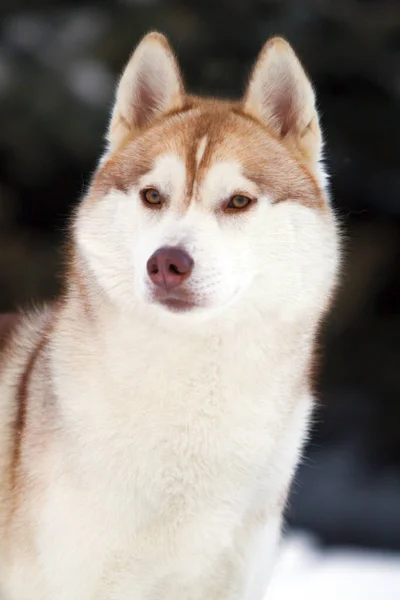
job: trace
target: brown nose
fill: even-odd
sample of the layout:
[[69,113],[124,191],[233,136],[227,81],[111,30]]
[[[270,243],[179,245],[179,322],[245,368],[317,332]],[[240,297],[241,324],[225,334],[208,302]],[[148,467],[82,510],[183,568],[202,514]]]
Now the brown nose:
[[183,250],[177,247],[164,247],[157,250],[149,259],[147,263],[147,271],[151,280],[156,286],[168,289],[174,288],[182,283],[190,274],[192,270],[194,262],[192,258]]

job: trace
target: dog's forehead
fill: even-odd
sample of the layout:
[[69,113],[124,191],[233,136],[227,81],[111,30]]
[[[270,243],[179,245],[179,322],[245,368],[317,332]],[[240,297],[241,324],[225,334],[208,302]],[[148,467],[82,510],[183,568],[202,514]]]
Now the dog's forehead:
[[172,118],[160,125],[160,131],[164,144],[160,144],[160,151],[169,152],[174,152],[184,160],[188,167],[200,174],[214,163],[219,162],[235,161],[247,163],[256,157],[260,159],[260,154],[273,149],[277,144],[273,139],[261,130],[259,126],[250,119],[231,110],[217,107],[213,110],[203,110],[197,109],[183,113]]
[[228,110],[222,111],[217,109],[213,112],[196,110],[174,116],[150,131],[143,139],[141,151],[147,160],[152,156],[147,172],[150,176],[161,177],[164,182],[169,178],[180,180],[184,170],[186,186],[189,190],[212,181],[215,187],[220,182],[225,188],[228,179],[240,173],[242,177],[260,181],[268,175],[265,166],[266,159],[275,165],[275,173],[277,162],[283,164],[282,150],[277,142],[251,120]]
[[[177,167],[171,169],[169,175],[172,180],[178,171],[185,176],[187,200],[193,197],[193,190],[205,188],[215,196],[236,192],[263,193],[278,199],[289,196],[301,196],[308,197],[315,194],[316,189],[314,180],[303,166],[289,150],[264,128],[242,113],[230,109],[222,110],[216,108],[212,111],[194,110],[175,117],[161,124],[159,133],[160,145],[155,151],[153,165],[168,178],[168,169],[166,165],[174,163]],[[155,130],[150,135],[155,136]],[[159,167],[164,162],[164,168]]]
[[202,203],[213,205],[235,191],[255,193],[254,185],[246,179],[243,162],[240,152],[245,132],[240,131],[241,122],[239,118],[229,112],[216,114],[193,111],[189,114],[180,115],[161,124],[159,133],[155,128],[148,136],[161,142],[146,150],[147,155],[153,150],[154,155],[150,169],[140,178],[140,185],[145,186],[154,185],[173,199],[179,199],[179,204],[183,208],[194,201],[202,201]]
[[96,185],[103,192],[113,187],[126,191],[143,182],[149,185],[185,186],[185,198],[189,201],[193,196],[193,191],[205,186],[216,195],[235,191],[250,192],[248,182],[256,186],[258,190],[279,199],[286,196],[309,196],[316,193],[313,180],[287,148],[265,129],[244,114],[234,109],[217,104],[206,109],[194,108],[165,118],[138,138],[129,141],[123,149],[112,156],[98,174]]

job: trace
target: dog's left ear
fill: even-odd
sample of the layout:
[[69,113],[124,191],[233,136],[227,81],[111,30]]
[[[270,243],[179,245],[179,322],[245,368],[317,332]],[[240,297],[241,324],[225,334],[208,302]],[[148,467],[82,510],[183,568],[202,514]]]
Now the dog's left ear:
[[173,52],[166,38],[161,34],[154,32],[145,36],[136,48],[123,73],[117,89],[116,99],[107,136],[110,151],[114,150],[121,146],[126,138],[147,127],[159,116],[165,113],[182,108],[184,99],[184,90],[179,68]]
[[282,140],[297,148],[308,163],[315,167],[320,155],[322,142],[315,102],[315,96],[310,82],[300,62],[289,44],[283,38],[273,38],[267,42],[261,51],[252,73],[244,99],[244,110],[263,123]]

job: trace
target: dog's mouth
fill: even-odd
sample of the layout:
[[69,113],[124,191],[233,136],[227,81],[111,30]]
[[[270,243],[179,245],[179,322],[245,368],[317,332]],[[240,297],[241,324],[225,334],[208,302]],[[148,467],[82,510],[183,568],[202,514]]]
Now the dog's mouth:
[[189,311],[194,308],[195,308],[195,304],[186,301],[181,299],[175,298],[167,298],[158,302],[173,312],[185,312]]
[[178,293],[175,291],[162,290],[158,290],[153,293],[153,301],[169,310],[169,311],[177,313],[183,312],[187,312],[197,307],[198,305],[190,295],[186,293]]

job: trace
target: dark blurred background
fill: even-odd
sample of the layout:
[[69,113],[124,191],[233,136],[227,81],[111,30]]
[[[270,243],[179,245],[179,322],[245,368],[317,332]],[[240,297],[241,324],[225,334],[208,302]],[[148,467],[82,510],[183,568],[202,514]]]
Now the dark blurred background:
[[320,401],[306,455],[295,482],[288,512],[289,525],[315,531],[323,543],[400,549],[400,95],[400,4],[399,0],[118,0],[93,3],[69,0],[2,0],[0,8],[0,312],[54,297],[59,288],[60,252],[68,216],[83,192],[103,146],[103,136],[113,96],[115,80],[139,38],[151,28],[167,33],[179,56],[188,86],[194,92],[239,96],[260,47],[271,34],[285,35],[296,49],[317,88],[334,201],[346,239],[345,274],[334,310],[321,337],[325,355],[318,384]]

